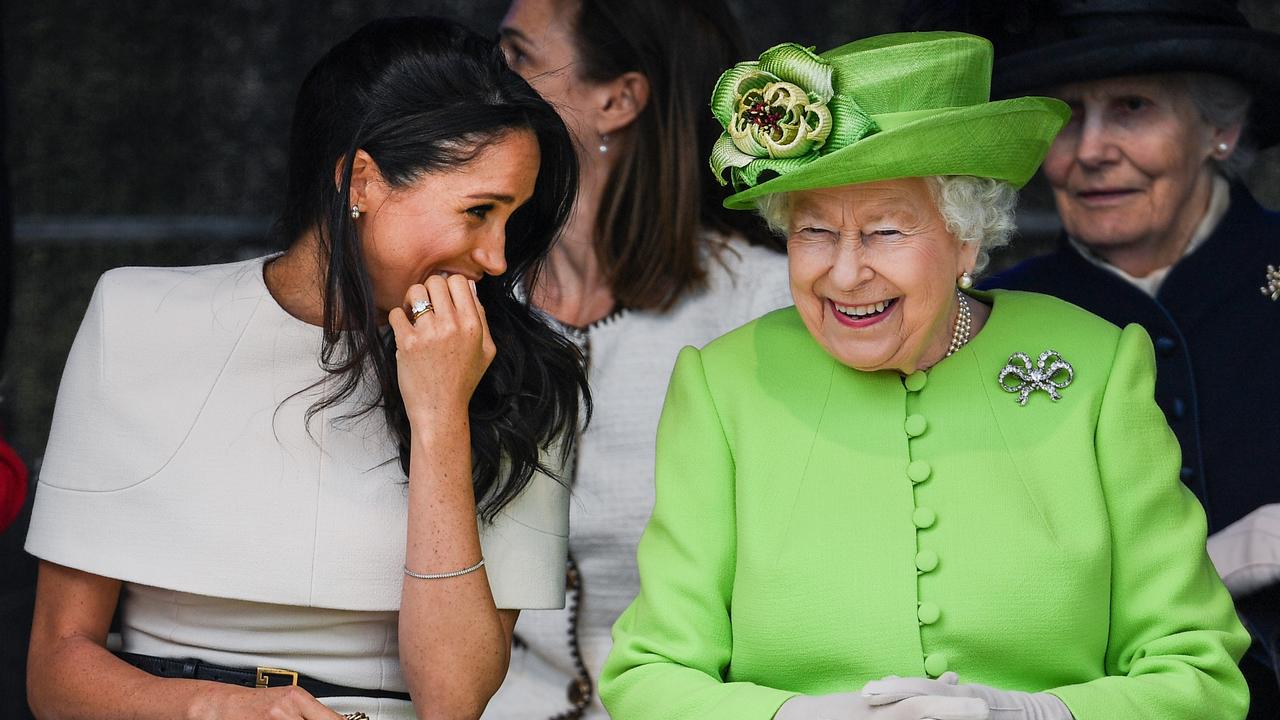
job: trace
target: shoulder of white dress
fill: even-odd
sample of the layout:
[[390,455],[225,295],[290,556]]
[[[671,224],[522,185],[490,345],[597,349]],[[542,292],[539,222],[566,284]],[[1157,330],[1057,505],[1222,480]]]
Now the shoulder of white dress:
[[101,318],[113,330],[135,326],[146,335],[164,336],[184,326],[204,327],[206,323],[233,321],[255,306],[267,291],[261,277],[262,258],[248,261],[192,267],[123,267],[104,272],[95,291],[95,301],[100,303]]
[[[100,335],[104,377],[109,378],[126,363],[129,368],[152,366],[159,370],[175,371],[174,364],[187,367],[201,364],[201,358],[228,353],[267,294],[261,275],[261,259],[249,261],[196,267],[156,268],[129,267],[112,270],[103,275],[95,292]],[[86,317],[86,326],[93,318],[94,310],[92,306]]]
[[784,253],[749,244],[739,237],[717,238],[713,237],[714,245],[708,263],[708,290],[717,300],[728,301],[735,312],[735,326],[771,311],[791,304],[787,257]]
[[480,527],[481,542],[491,589],[496,606],[505,609],[551,609],[563,607],[565,595],[564,570],[568,547],[569,521],[569,489],[562,481],[536,471],[523,491],[501,510],[491,523],[482,523]]
[[786,265],[786,254],[760,246],[752,245],[739,236],[730,236],[708,235],[706,239],[708,260],[708,273],[714,278],[721,276],[735,281],[758,272],[770,272]]
[[712,293],[735,292],[754,287],[771,276],[780,274],[786,276],[786,255],[763,247],[750,245],[740,237],[732,236],[727,238],[715,235],[705,237],[705,267],[707,275],[707,287]]
[[248,262],[196,268],[120,268],[105,273],[99,281],[63,371],[40,483],[71,489],[102,491],[119,489],[145,478],[162,466],[185,437],[263,297],[265,286],[260,279],[261,263]]

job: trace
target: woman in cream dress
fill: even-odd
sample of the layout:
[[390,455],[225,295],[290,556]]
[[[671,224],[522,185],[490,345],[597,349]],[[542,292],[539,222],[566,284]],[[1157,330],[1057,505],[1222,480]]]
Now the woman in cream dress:
[[[568,493],[548,472],[556,439],[575,426],[584,380],[579,354],[517,298],[516,287],[531,280],[573,201],[576,167],[567,131],[555,112],[506,66],[495,45],[446,20],[406,18],[373,22],[330,51],[305,79],[294,113],[286,204],[276,230],[289,249],[279,256],[202,268],[124,268],[101,279],[66,367],[26,547],[42,560],[29,662],[30,703],[41,718],[338,718],[477,717],[502,680],[518,609],[562,605]],[[107,628],[119,603],[124,648],[114,656],[106,647]]]

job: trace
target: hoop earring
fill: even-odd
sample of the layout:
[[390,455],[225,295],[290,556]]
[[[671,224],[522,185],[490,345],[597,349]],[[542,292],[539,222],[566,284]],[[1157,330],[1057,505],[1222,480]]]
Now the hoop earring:
[[609,137],[607,134],[600,134],[600,143],[598,148],[599,154],[606,154],[608,150],[608,145],[607,145]]
[[358,204],[353,204],[351,208],[350,215],[353,220],[359,218],[361,214],[361,211]]
[[957,284],[960,289],[970,289],[973,285],[973,277],[967,270],[960,275]]

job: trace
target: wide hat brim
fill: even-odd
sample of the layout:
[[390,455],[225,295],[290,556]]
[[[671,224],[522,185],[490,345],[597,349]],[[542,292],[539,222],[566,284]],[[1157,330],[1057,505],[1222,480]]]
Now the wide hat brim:
[[729,196],[723,206],[733,209],[752,209],[759,198],[769,194],[843,186],[883,180],[940,175],[969,175],[1006,181],[1015,187],[1023,186],[1035,172],[1060,128],[1069,118],[1069,109],[1058,100],[1042,97],[1024,97],[955,108],[945,108],[920,119],[873,134],[790,171]]
[[1043,45],[997,58],[993,69],[992,97],[1012,97],[1033,92],[1045,92],[1057,85],[1119,76],[1180,72],[1213,73],[1237,80],[1251,90],[1253,98],[1251,129],[1260,145],[1266,147],[1280,142],[1280,35],[1243,27],[1206,26],[1184,27],[1139,28],[1125,33],[1092,34]]

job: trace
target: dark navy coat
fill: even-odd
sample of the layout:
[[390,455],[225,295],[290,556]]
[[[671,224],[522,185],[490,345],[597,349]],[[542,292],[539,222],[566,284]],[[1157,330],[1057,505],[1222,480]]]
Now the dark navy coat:
[[[983,282],[984,287],[1035,291],[1055,295],[1121,326],[1134,322],[1144,326],[1153,339],[1157,360],[1156,397],[1181,445],[1183,457],[1181,477],[1203,503],[1213,534],[1262,505],[1280,502],[1280,303],[1261,293],[1268,265],[1280,266],[1280,214],[1263,209],[1241,184],[1232,186],[1229,210],[1208,239],[1171,269],[1154,299],[1113,273],[1088,261],[1064,240],[1056,252],[1028,260]],[[1238,601],[1238,608],[1256,633],[1275,642],[1280,634],[1280,585]],[[1277,701],[1273,677],[1268,688],[1255,685],[1255,704]]]

